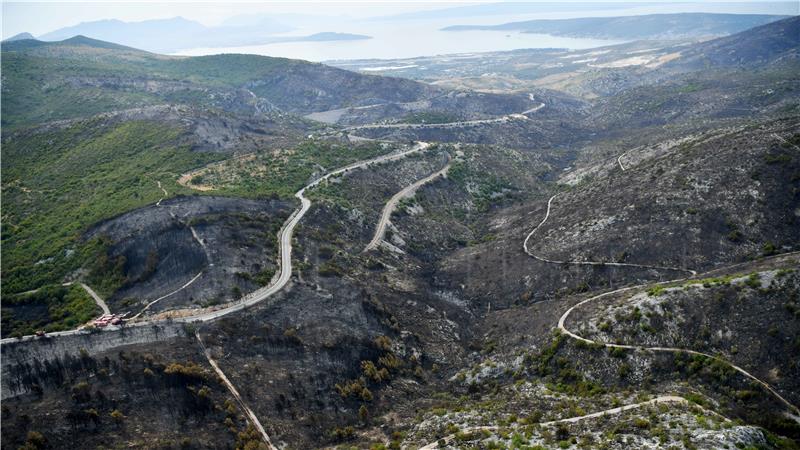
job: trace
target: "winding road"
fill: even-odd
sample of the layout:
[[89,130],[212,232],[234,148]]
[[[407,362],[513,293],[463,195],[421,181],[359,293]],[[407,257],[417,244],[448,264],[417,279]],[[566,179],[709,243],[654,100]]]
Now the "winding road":
[[552,207],[553,200],[560,194],[555,194],[548,199],[546,214],[542,220],[526,237],[523,243],[523,249],[526,254],[542,262],[561,265],[562,264],[598,266],[609,266],[630,267],[661,270],[678,271],[688,273],[694,276],[698,273],[694,270],[675,267],[646,265],[629,263],[586,261],[557,260],[549,259],[538,255],[532,252],[529,247],[529,242],[536,232],[543,226],[550,216]]
[[366,252],[375,248],[381,243],[384,237],[387,226],[393,213],[401,199],[411,196],[418,188],[441,176],[446,176],[451,164],[451,159],[449,154],[447,154],[447,160],[444,167],[428,176],[413,183],[404,188],[393,196],[390,199],[384,207],[373,237],[363,251]]
[[617,162],[619,166],[622,171],[625,171],[626,169],[623,164],[621,160],[622,158],[627,152],[623,152],[625,153],[620,154],[617,159]]
[[692,276],[660,282],[642,284],[618,289],[594,296],[584,300],[569,308],[560,318],[558,322],[558,329],[565,334],[574,339],[591,344],[601,345],[607,348],[616,348],[643,351],[680,353],[698,355],[710,358],[728,365],[738,372],[762,386],[796,415],[800,415],[800,409],[788,401],[767,383],[756,377],[742,368],[720,357],[705,353],[687,349],[664,347],[650,347],[599,342],[579,336],[566,328],[565,323],[569,315],[577,308],[585,304],[611,295],[643,288],[684,281],[697,275],[696,271],[682,268],[621,263],[610,263],[586,261],[563,261],[553,260],[538,256],[529,249],[528,244],[535,232],[546,222],[550,215],[552,202],[559,194],[555,194],[549,199],[545,216],[541,222],[529,233],[523,243],[523,248],[526,254],[542,262],[556,264],[624,266],[651,269],[680,271],[688,273]]
[[[170,318],[171,321],[183,323],[210,321],[244,309],[262,301],[279,291],[286,285],[291,277],[292,268],[291,261],[291,242],[294,230],[301,219],[310,208],[311,202],[304,195],[306,191],[333,177],[361,167],[397,160],[428,148],[430,144],[426,142],[419,142],[407,150],[356,162],[330,172],[315,180],[298,191],[295,195],[301,202],[300,208],[294,211],[283,225],[279,233],[279,248],[280,256],[278,277],[269,285],[252,292],[236,302],[216,309],[182,317]],[[367,125],[345,128],[347,130],[389,127],[411,128],[442,127],[456,127],[487,123],[495,123],[515,119],[529,119],[525,114],[536,112],[545,107],[545,103],[541,103],[521,113],[505,115],[497,118],[439,124],[409,124]],[[125,326],[143,326],[167,321],[163,319],[129,323]],[[51,337],[84,333],[83,329],[49,333]],[[21,338],[8,338],[0,340],[0,344],[34,339],[37,336],[25,336]],[[155,182],[164,195],[155,203],[159,207],[168,193],[159,180]],[[153,304],[177,292],[174,291],[151,302],[136,317]],[[202,272],[178,289],[182,290],[199,278]],[[192,234],[207,252],[203,242],[192,228]],[[384,222],[382,214],[382,221],[383,235],[388,217]],[[107,330],[118,330],[118,326],[108,326]],[[529,98],[534,101],[533,94],[529,94]],[[103,303],[103,310],[107,311],[107,306]],[[430,180],[426,179],[420,185]],[[97,300],[96,294],[92,296]],[[438,171],[433,177],[438,176]],[[448,165],[443,171],[447,171]]]
[[767,383],[761,380],[744,369],[720,357],[710,354],[688,349],[669,347],[650,347],[633,345],[606,343],[597,341],[583,337],[569,330],[565,324],[567,319],[572,312],[581,306],[593,301],[620,293],[661,285],[683,281],[687,278],[653,283],[642,284],[618,289],[590,297],[572,306],[559,318],[558,325],[558,329],[564,334],[576,340],[595,345],[601,345],[606,348],[615,348],[638,351],[679,353],[703,356],[723,363],[729,366],[741,374],[762,386],[796,415],[800,415],[800,409],[788,401]]
[[176,322],[203,322],[210,321],[241,310],[260,302],[279,291],[287,284],[291,277],[292,269],[292,261],[291,257],[293,232],[299,222],[311,206],[311,201],[305,197],[306,191],[335,176],[340,175],[359,168],[391,161],[403,158],[411,154],[422,151],[428,148],[429,144],[425,142],[419,142],[406,151],[384,155],[371,159],[359,161],[327,173],[299,190],[295,195],[301,202],[300,208],[294,211],[284,224],[279,233],[280,262],[279,267],[279,276],[275,282],[245,296],[239,301],[232,305],[213,311],[185,317],[175,318]]
[[[287,284],[291,277],[292,267],[291,257],[293,232],[299,222],[311,206],[311,201],[304,196],[306,191],[335,176],[341,175],[356,169],[401,159],[412,154],[423,151],[431,145],[426,142],[418,142],[405,151],[392,153],[365,160],[358,161],[330,172],[318,178],[298,191],[295,195],[301,202],[300,208],[296,209],[284,223],[278,235],[280,257],[279,274],[273,283],[252,292],[236,302],[216,309],[182,317],[177,317],[168,319],[148,320],[127,323],[124,327],[146,326],[171,322],[186,323],[211,321],[245,309],[266,299],[282,289]],[[86,330],[77,329],[65,331],[48,333],[49,337],[65,336],[90,333]],[[20,338],[7,338],[0,340],[0,344],[27,341],[37,339],[34,334]],[[103,331],[117,331],[123,327],[110,325]],[[185,288],[197,278],[202,272],[179,289]]]
[[[667,395],[668,396],[660,396],[650,400],[642,402],[604,410],[580,416],[573,417],[538,423],[539,426],[550,426],[565,423],[576,423],[584,420],[618,414],[627,411],[652,405],[669,403],[690,404],[684,397]],[[457,434],[451,434],[433,442],[428,444],[420,448],[420,450],[433,450],[439,448],[439,442],[444,440],[445,444],[450,444],[455,438]],[[459,431],[462,433],[470,433],[486,431],[491,432],[497,432],[501,427],[497,426],[475,426]],[[707,410],[699,405],[694,405],[710,413],[721,417],[726,421],[731,421],[715,412]]]
[[[429,143],[419,142],[407,150],[353,163],[323,175],[296,192],[294,196],[300,200],[300,205],[284,223],[278,235],[279,245],[279,273],[272,283],[245,296],[235,303],[210,311],[169,320],[180,323],[208,322],[245,309],[262,301],[283,289],[292,277],[292,241],[296,227],[312,205],[305,193],[332,177],[345,174],[356,169],[399,159],[428,148]],[[609,348],[618,348],[639,351],[683,353],[703,356],[725,363],[738,372],[762,386],[796,414],[800,414],[800,410],[783,397],[767,383],[759,379],[742,368],[716,356],[692,350],[667,347],[649,347],[599,342],[581,336],[566,328],[566,322],[571,313],[583,305],[610,296],[651,286],[680,282],[697,275],[696,271],[683,268],[612,262],[553,260],[535,254],[528,246],[531,239],[550,217],[553,200],[560,194],[556,194],[548,199],[546,214],[542,220],[524,239],[523,248],[526,254],[544,263],[598,266],[615,266],[674,271],[689,273],[690,277],[626,287],[590,297],[572,306],[559,318],[558,329],[564,334],[576,340]],[[484,119],[438,124],[371,124],[344,128],[345,131],[392,128],[401,129],[455,128],[528,119],[527,115],[543,109],[546,104],[542,103],[523,112],[490,119]],[[373,237],[364,250],[368,251],[378,247],[383,238],[392,214],[401,199],[413,194],[418,188],[440,176],[446,176],[451,164],[449,154],[447,162],[442,169],[404,188],[393,196],[384,207]],[[238,391],[220,368],[196,329],[195,335],[209,363],[244,411],[250,423],[255,427],[270,450],[276,449],[269,436],[253,411],[246,405]],[[594,418],[617,414],[651,405],[669,403],[690,404],[684,397],[666,395],[642,402],[609,409],[585,415],[539,423],[542,427],[563,423],[573,423]],[[178,289],[147,304],[134,318],[139,317],[154,304],[189,286],[204,273],[200,272]],[[108,306],[95,292],[84,283],[79,283],[106,314],[110,313]],[[462,432],[495,431],[501,428],[496,426],[469,427]],[[54,336],[88,333],[82,329],[48,334]],[[126,325],[131,326],[146,326],[166,320],[149,320]],[[209,256],[205,245],[192,227],[192,234]],[[168,194],[158,180],[157,185],[165,195],[156,202],[157,207]],[[439,441],[425,445],[422,449],[436,449]],[[621,171],[626,171],[621,159],[624,153],[616,159]],[[449,443],[455,439],[455,434],[439,439]],[[15,337],[0,341],[4,343],[21,341]],[[26,336],[22,340],[34,340],[35,336]],[[775,135],[780,141],[787,142],[782,137]],[[110,325],[109,330],[120,329]]]
[[422,124],[408,123],[370,124],[345,127],[342,131],[352,131],[372,129],[436,129],[434,128],[447,129],[459,128],[486,124],[501,123],[513,120],[530,120],[527,114],[535,113],[545,107],[546,103],[541,103],[531,108],[520,113],[515,113],[488,119],[479,119],[453,122],[437,123],[420,123]]

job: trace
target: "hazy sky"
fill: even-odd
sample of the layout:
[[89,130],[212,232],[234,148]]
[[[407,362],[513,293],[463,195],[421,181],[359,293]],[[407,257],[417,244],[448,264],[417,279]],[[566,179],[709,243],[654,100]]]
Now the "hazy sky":
[[[135,21],[180,16],[208,25],[215,25],[230,17],[243,14],[266,13],[281,14],[292,13],[335,16],[362,17],[379,16],[420,10],[435,9],[487,2],[439,1],[348,1],[325,0],[301,1],[270,1],[233,3],[188,1],[182,2],[134,2],[114,1],[90,2],[2,2],[2,34],[4,38],[24,31],[37,35],[82,22],[106,19],[117,19],[125,21]],[[640,2],[637,0],[615,0],[625,2]],[[672,3],[657,0],[660,3]],[[767,10],[754,12],[771,12]]]
[[3,37],[8,37],[21,32],[28,32],[37,35],[82,22],[106,19],[117,19],[125,21],[138,21],[179,16],[208,25],[215,25],[228,18],[241,14],[264,13],[284,14],[289,13],[357,17],[377,16],[418,10],[435,9],[463,4],[452,2],[345,2],[329,0],[331,1],[255,2],[232,3],[214,2],[92,2],[2,2],[3,21]]

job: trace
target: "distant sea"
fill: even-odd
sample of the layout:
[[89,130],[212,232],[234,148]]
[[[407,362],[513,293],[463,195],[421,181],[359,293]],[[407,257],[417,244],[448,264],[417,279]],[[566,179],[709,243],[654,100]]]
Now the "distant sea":
[[531,48],[552,48],[585,49],[626,42],[617,40],[571,38],[506,31],[467,31],[451,32],[439,31],[444,27],[452,25],[487,25],[537,19],[558,19],[582,17],[599,17],[686,12],[742,13],[775,14],[793,14],[783,8],[771,11],[769,3],[655,3],[640,4],[632,3],[630,8],[603,9],[533,14],[475,16],[471,17],[400,20],[390,18],[367,20],[336,20],[298,29],[280,36],[300,36],[323,32],[335,32],[365,35],[373,37],[365,40],[316,42],[292,42],[221,48],[197,48],[180,51],[174,54],[193,56],[226,53],[244,53],[317,61],[366,59],[394,59],[462,53],[501,51]]

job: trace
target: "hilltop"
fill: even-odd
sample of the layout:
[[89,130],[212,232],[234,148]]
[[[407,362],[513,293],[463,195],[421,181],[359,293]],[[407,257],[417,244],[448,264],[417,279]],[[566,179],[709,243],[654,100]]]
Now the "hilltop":
[[22,32],[3,40],[3,42],[11,42],[21,40],[35,39],[34,36],[29,33],[25,32]]
[[[800,234],[800,89],[798,82],[798,18],[793,17],[713,40],[647,41],[589,50],[554,49],[422,58],[407,78],[375,76],[302,61],[249,55],[167,56],[84,37],[52,43],[24,40],[3,44],[3,445],[94,448],[112,442],[131,447],[213,448],[742,448],[795,449],[800,438],[797,335]],[[102,305],[130,320],[124,327],[86,324]],[[370,61],[364,67],[408,67],[407,62]]]

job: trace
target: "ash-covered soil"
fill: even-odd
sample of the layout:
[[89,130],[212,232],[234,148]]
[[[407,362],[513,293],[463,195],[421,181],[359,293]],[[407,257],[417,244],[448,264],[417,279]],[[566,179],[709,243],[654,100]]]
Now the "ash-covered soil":
[[[564,189],[553,201],[549,218],[530,240],[529,248],[536,254],[549,259],[565,261],[603,261],[704,270],[769,254],[796,249],[800,243],[798,216],[800,200],[796,194],[799,186],[800,159],[793,147],[782,140],[793,140],[799,125],[794,119],[758,125],[711,140],[681,144],[659,157],[636,162],[623,171],[618,167],[602,177],[588,179],[569,189]],[[545,217],[548,195],[542,195],[538,201],[500,212],[491,222],[495,240],[455,252],[440,263],[454,282],[463,285],[476,296],[546,298],[555,291],[576,292],[629,282],[675,278],[682,272],[606,266],[587,267],[541,263],[523,253],[522,244],[526,236]],[[486,279],[479,275],[492,267],[502,267],[506,276]]]
[[798,316],[800,297],[798,273],[798,260],[789,258],[768,270],[753,269],[670,285],[662,289],[643,290],[616,299],[587,304],[570,317],[569,327],[581,335],[596,341],[655,347],[670,347],[691,349],[723,357],[727,360],[739,365],[770,384],[789,400],[796,403],[800,399],[797,395],[800,372],[797,364],[800,348],[796,339],[798,335]]
[[39,373],[33,393],[2,400],[2,438],[4,448],[41,448],[112,447],[122,442],[133,448],[227,448],[242,447],[253,438],[258,442],[258,436],[248,431],[248,424],[233,397],[215,375],[193,336],[189,338],[174,338],[155,345],[137,345],[118,348],[98,354],[63,358]]
[[119,267],[122,284],[107,300],[112,311],[137,313],[148,303],[170,294],[150,307],[148,312],[156,312],[181,307],[216,304],[232,300],[269,282],[276,268],[278,230],[294,208],[292,204],[279,200],[251,200],[234,198],[203,196],[175,197],[131,212],[104,222],[86,233],[85,238],[102,237],[108,244],[107,257]]

